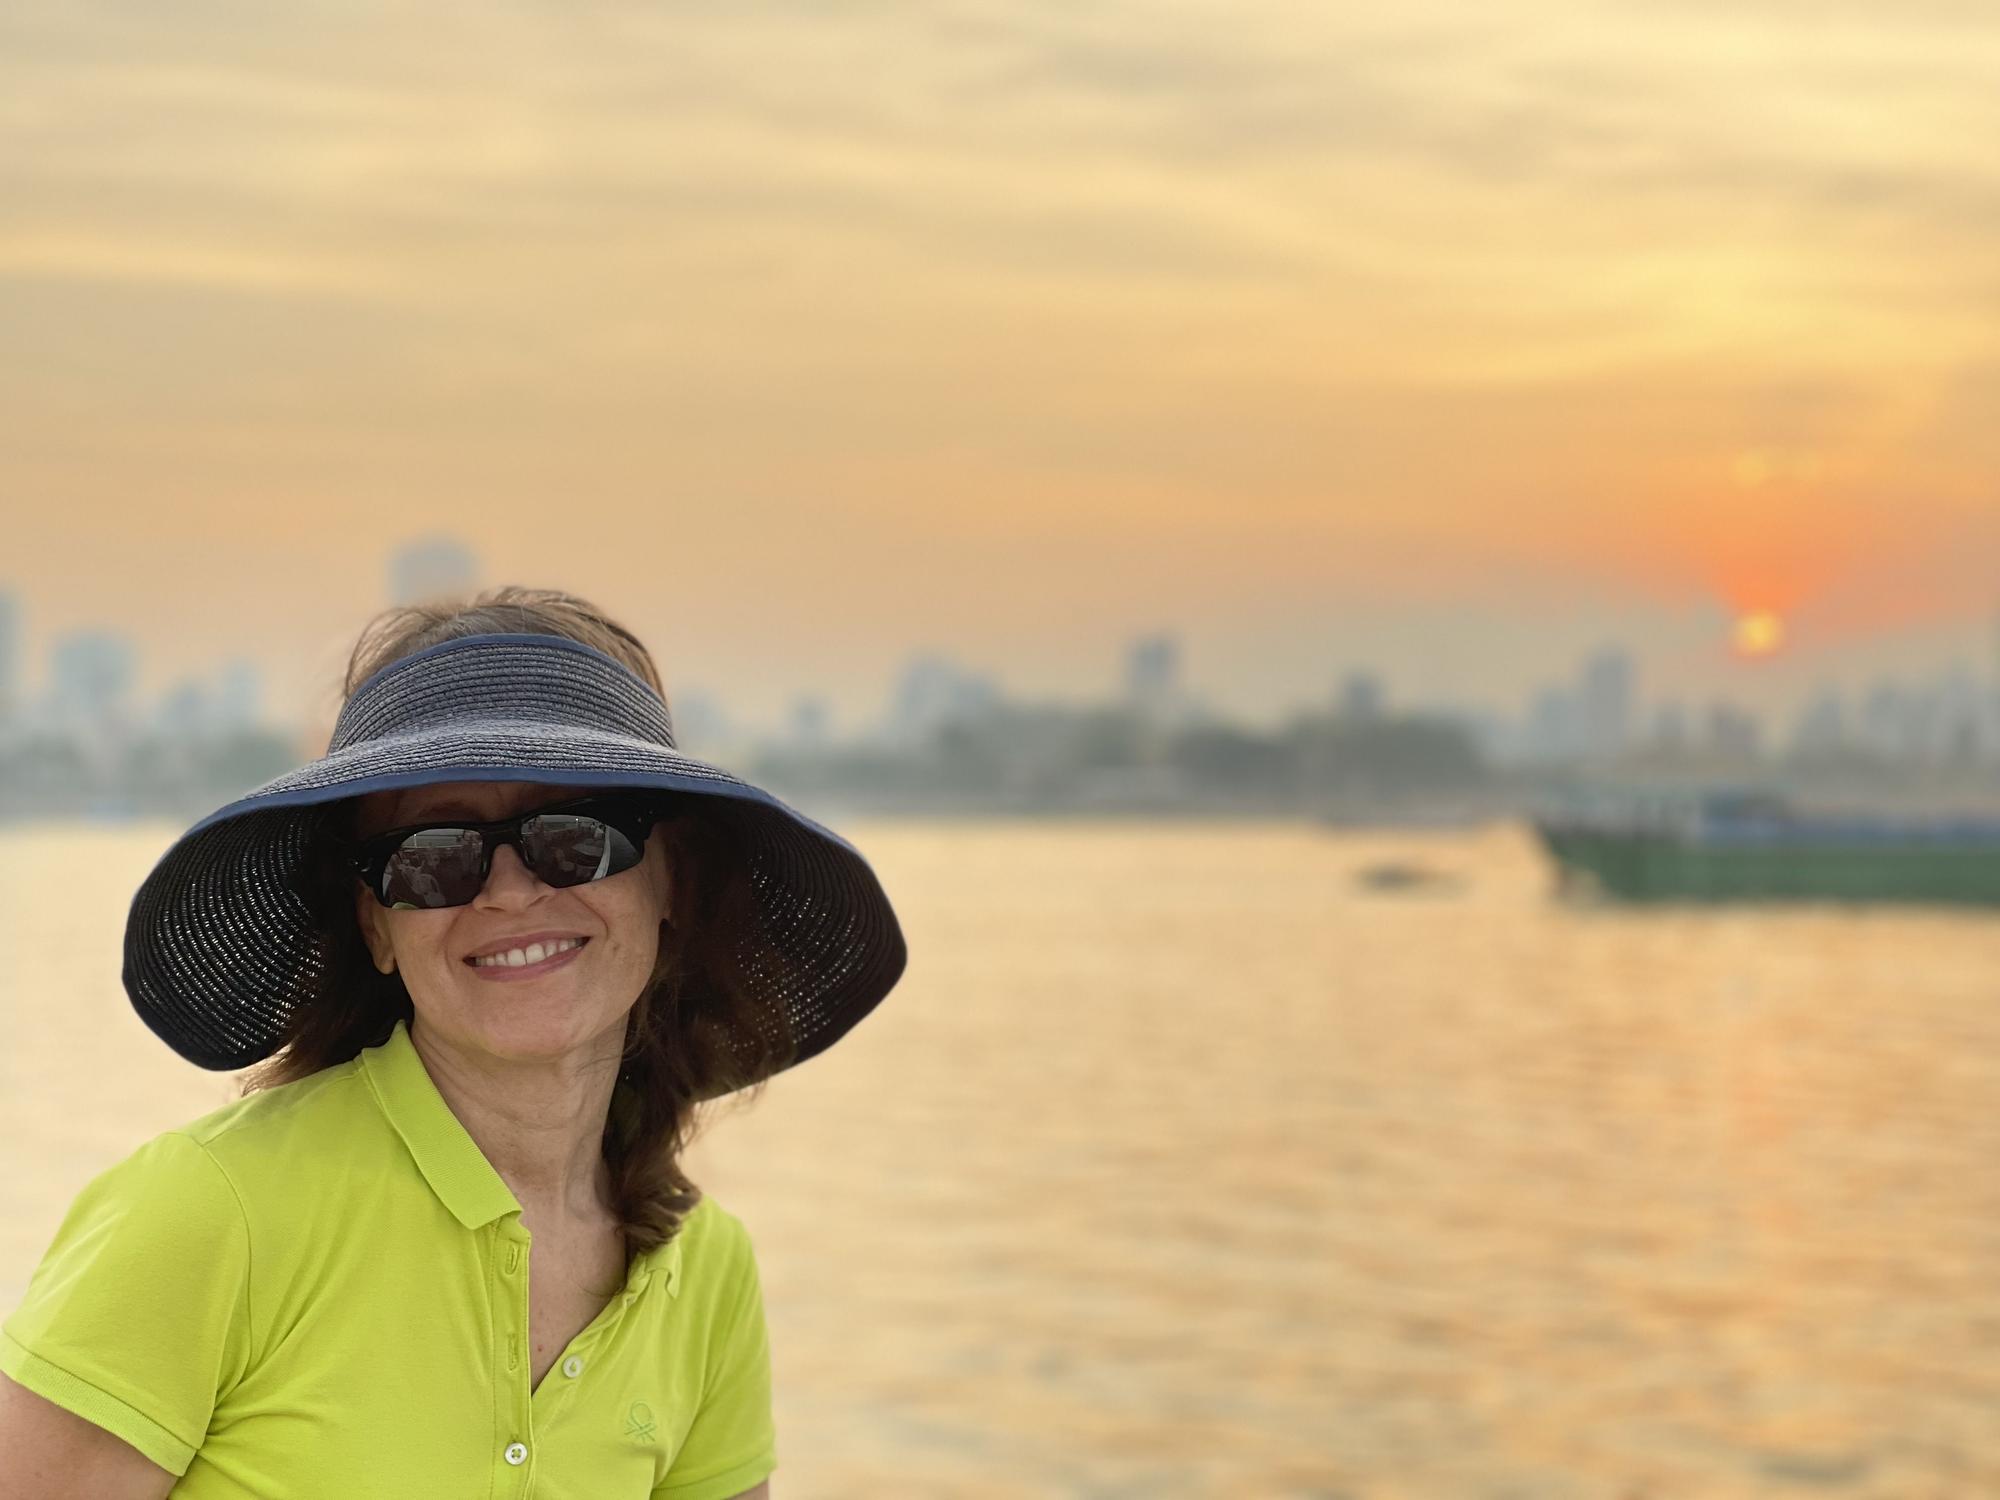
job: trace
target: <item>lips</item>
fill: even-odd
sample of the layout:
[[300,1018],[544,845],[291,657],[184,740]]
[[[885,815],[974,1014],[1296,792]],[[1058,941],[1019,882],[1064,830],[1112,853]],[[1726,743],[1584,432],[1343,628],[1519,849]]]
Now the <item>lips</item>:
[[500,940],[465,956],[463,962],[472,966],[481,959],[503,954],[518,949],[524,950],[538,943],[545,947],[555,943],[586,942],[584,935],[572,931],[554,930],[541,930],[516,935]]
[[[502,963],[480,964],[472,956],[464,960],[466,966],[483,977],[532,976],[560,966],[579,955],[587,945],[589,938],[576,937],[572,939],[556,939],[543,941],[570,941],[574,945],[546,956],[542,960],[517,966]],[[533,946],[534,940],[497,951],[504,953],[516,947],[525,948]]]

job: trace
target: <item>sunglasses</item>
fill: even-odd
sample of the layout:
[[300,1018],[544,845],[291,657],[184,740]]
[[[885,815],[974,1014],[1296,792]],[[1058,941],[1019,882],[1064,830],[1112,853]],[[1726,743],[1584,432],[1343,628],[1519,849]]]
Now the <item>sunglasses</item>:
[[484,886],[496,848],[511,844],[538,880],[557,888],[590,883],[630,869],[641,861],[648,833],[663,811],[654,801],[631,794],[594,794],[488,823],[438,822],[388,830],[348,844],[350,864],[381,905],[392,909],[439,909],[469,904]]

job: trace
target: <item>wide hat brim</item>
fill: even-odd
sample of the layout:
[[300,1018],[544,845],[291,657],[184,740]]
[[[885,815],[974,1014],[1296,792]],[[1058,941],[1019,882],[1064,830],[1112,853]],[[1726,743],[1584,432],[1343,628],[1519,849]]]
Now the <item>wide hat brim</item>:
[[180,1056],[208,1070],[234,1070],[260,1062],[276,1051],[296,1008],[317,992],[325,944],[304,894],[316,828],[331,804],[364,794],[448,781],[530,781],[684,794],[722,827],[746,869],[769,953],[747,955],[741,981],[759,987],[752,1010],[793,1037],[792,1067],[828,1049],[880,1003],[904,972],[908,955],[898,920],[871,866],[852,844],[759,786],[673,748],[666,706],[651,687],[597,649],[561,637],[489,633],[441,643],[387,666],[349,697],[327,755],[284,774],[199,820],[170,847],[139,887],[130,906],[123,951],[123,985],[141,1020]]

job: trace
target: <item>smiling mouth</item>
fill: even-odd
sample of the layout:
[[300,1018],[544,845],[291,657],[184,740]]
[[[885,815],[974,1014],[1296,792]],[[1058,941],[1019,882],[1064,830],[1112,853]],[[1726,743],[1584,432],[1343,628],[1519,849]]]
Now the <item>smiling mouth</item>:
[[465,959],[467,966],[482,969],[517,970],[533,969],[580,949],[588,942],[589,938],[578,938],[559,944],[531,944],[524,950],[509,950],[522,955],[523,962],[511,962],[508,953]]

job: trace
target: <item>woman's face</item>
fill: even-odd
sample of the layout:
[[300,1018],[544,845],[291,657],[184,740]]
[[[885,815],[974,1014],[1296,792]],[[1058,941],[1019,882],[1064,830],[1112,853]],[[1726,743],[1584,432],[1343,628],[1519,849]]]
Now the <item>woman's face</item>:
[[[559,888],[543,884],[510,845],[495,850],[487,882],[469,905],[439,909],[387,909],[358,880],[355,884],[357,920],[379,971],[400,971],[420,1027],[431,1040],[467,1052],[516,1061],[618,1055],[626,1017],[653,971],[672,888],[665,842],[656,825],[638,866],[594,882]],[[585,794],[590,788],[545,783],[455,782],[365,795],[360,799],[355,832],[359,837],[432,819],[472,822],[495,820]],[[471,956],[516,947],[547,934],[587,939],[545,971],[474,967]]]

